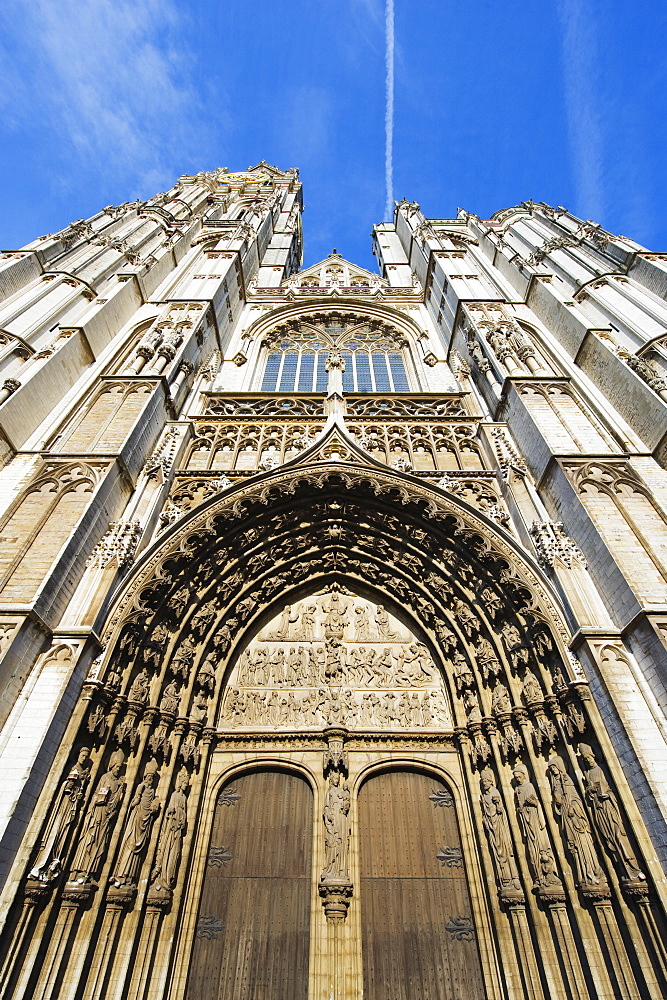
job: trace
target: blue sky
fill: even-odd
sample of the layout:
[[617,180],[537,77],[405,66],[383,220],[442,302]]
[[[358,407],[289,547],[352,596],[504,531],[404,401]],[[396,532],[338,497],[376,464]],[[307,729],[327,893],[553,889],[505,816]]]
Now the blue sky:
[[[12,249],[113,203],[150,195],[169,186],[178,174],[222,166],[236,171],[263,159],[285,168],[298,165],[304,185],[306,267],[335,248],[354,261],[374,268],[368,233],[385,215],[385,0],[4,0],[0,10],[1,249]],[[426,215],[453,218],[459,205],[484,217],[528,198],[559,204],[658,250],[667,250],[665,121],[667,4],[661,0],[423,0],[395,0],[394,197],[419,201]]]

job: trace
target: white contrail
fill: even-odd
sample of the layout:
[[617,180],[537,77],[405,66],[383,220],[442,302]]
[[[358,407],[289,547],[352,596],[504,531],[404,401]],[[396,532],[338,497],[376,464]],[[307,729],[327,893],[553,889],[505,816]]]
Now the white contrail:
[[385,26],[386,36],[386,52],[385,56],[386,68],[386,97],[385,120],[385,175],[386,199],[385,218],[389,220],[393,219],[394,204],[393,199],[393,141],[394,119],[394,0],[386,0]]

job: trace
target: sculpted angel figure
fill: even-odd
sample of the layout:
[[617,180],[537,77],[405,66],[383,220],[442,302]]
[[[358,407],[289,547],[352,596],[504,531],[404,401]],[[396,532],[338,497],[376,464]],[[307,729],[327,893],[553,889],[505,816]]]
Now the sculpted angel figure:
[[123,750],[118,750],[111,755],[108,769],[101,777],[89,805],[76,852],[71,867],[69,877],[71,881],[85,882],[97,875],[108,846],[111,835],[125,791],[125,784],[120,776],[125,760]]
[[563,760],[554,754],[549,761],[547,771],[552,791],[552,798],[554,810],[559,821],[564,839],[575,863],[576,880],[581,885],[598,885],[605,880],[599,865],[595,845],[584,806],[572,780],[567,773]]
[[595,826],[599,836],[606,849],[623,870],[624,876],[631,880],[643,880],[645,876],[639,867],[637,860],[631,850],[616,798],[602,769],[597,762],[592,748],[586,744],[580,743],[579,753],[584,763],[585,769],[583,775],[587,800],[590,806]]
[[325,864],[322,875],[323,881],[348,878],[347,859],[349,832],[348,815],[351,801],[349,786],[345,781],[341,786],[339,771],[334,771],[330,776],[323,813],[323,819],[325,830]]

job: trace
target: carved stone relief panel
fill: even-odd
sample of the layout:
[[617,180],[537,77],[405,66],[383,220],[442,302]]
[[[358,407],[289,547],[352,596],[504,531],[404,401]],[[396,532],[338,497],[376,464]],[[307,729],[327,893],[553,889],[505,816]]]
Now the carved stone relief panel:
[[382,607],[362,598],[334,591],[308,597],[288,607],[263,628],[242,653],[233,670],[223,705],[221,722],[222,728],[320,728],[331,725],[362,728],[452,729],[452,715],[441,677],[427,649],[409,630]]

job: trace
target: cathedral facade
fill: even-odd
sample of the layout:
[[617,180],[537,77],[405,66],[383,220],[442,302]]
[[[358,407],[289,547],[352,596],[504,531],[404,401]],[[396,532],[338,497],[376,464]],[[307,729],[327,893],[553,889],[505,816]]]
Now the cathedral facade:
[[299,172],[260,164],[240,174],[221,170],[185,177],[154,199],[112,207],[0,258],[0,887],[0,996],[10,1000],[656,1000],[667,995],[667,257],[549,205],[527,202],[483,220],[462,210],[455,219],[426,219],[416,203],[397,203],[393,221],[374,228],[375,274],[333,254],[302,270]]

